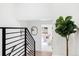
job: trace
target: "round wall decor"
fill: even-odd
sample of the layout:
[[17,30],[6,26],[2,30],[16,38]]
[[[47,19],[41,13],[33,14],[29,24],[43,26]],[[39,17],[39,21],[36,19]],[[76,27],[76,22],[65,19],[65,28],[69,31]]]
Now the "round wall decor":
[[33,35],[37,35],[38,31],[38,28],[36,26],[32,26],[31,31],[32,36]]

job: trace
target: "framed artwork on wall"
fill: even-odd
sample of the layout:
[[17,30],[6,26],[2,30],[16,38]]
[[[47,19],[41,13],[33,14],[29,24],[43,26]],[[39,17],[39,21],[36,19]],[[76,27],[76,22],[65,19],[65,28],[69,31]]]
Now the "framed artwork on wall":
[[42,42],[47,43],[51,41],[52,39],[52,25],[50,24],[42,24],[41,27],[41,32]]

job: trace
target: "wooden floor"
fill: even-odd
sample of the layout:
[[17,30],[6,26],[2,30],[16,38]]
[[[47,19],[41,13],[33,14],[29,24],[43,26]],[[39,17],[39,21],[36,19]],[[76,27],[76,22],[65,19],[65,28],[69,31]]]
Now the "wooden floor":
[[52,56],[52,52],[42,51],[36,51],[36,56]]

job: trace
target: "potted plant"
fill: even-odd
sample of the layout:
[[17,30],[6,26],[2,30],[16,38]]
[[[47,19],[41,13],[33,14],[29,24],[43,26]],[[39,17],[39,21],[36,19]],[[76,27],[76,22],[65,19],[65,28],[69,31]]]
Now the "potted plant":
[[57,33],[63,37],[67,38],[66,39],[66,54],[68,57],[68,43],[70,34],[75,33],[77,31],[75,29],[77,28],[76,24],[71,20],[72,18],[72,16],[68,16],[64,18],[65,17],[61,16],[56,20],[56,25],[55,23],[56,29],[55,28],[56,33]]

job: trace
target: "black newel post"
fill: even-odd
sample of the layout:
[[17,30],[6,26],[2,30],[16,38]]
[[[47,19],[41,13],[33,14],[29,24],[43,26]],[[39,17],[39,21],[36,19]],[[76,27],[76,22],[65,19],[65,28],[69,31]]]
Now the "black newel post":
[[34,43],[34,57],[36,55],[35,48],[36,48],[35,45],[35,40]]
[[26,55],[26,27],[25,29],[25,57]]
[[6,45],[5,47],[6,39],[6,28],[2,28],[2,56],[6,56]]

